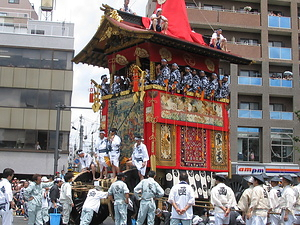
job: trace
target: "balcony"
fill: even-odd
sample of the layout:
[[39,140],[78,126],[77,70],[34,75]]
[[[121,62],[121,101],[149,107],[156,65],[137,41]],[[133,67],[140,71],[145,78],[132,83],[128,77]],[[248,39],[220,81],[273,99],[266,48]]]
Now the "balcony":
[[271,111],[270,114],[270,119],[279,120],[293,120],[293,112],[287,112],[275,111]]
[[272,16],[268,16],[268,25],[269,27],[278,28],[290,29],[291,27],[291,18],[289,17],[284,17]]
[[290,60],[292,59],[292,50],[291,48],[275,47],[269,47],[269,58],[272,59]]
[[203,24],[214,24],[218,23],[223,24],[230,24],[240,26],[259,27],[260,25],[260,14],[254,13],[247,13],[243,11],[227,10],[224,9],[220,10],[209,10],[201,8],[187,8],[187,11],[190,23]]
[[276,79],[269,78],[269,86],[274,87],[283,87],[292,88],[293,86],[293,80]]
[[243,57],[256,59],[261,58],[261,46],[259,45],[248,45],[242,44],[238,42],[228,42],[227,44],[228,48],[231,52],[231,53],[239,55]]
[[262,78],[260,77],[249,77],[239,76],[238,79],[238,84],[245,85],[251,85],[262,86]]
[[238,112],[238,117],[241,118],[249,118],[258,119],[262,119],[262,111],[260,110],[247,110],[239,109]]

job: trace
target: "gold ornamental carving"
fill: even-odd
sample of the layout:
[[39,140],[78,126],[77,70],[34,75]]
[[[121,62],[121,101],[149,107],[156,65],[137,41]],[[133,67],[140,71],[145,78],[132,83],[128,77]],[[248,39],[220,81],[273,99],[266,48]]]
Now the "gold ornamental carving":
[[166,59],[167,61],[171,61],[172,59],[172,54],[169,50],[165,48],[161,48],[159,51],[159,53],[162,59]]
[[135,55],[141,58],[145,58],[149,57],[149,54],[147,50],[142,48],[137,47],[135,51]]
[[101,38],[100,41],[102,41],[106,39],[108,39],[112,36],[113,32],[113,28],[112,27],[108,27],[107,29]]
[[119,22],[122,22],[123,20],[123,18],[118,14],[117,10],[113,10],[111,13],[110,17],[114,19]]
[[205,61],[206,67],[207,65],[208,70],[214,72],[215,70],[215,66],[213,62],[214,61],[209,60],[211,59],[206,59]]
[[196,63],[194,57],[188,53],[184,53],[183,56],[183,58],[187,65],[188,65],[192,67],[194,67]]
[[128,64],[129,63],[126,57],[122,55],[118,54],[116,56],[116,63],[118,63],[118,64],[123,66]]

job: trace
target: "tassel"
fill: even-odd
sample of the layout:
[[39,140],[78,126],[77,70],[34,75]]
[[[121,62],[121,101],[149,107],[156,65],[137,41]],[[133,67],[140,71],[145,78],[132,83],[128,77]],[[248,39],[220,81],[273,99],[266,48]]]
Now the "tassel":
[[205,95],[204,91],[204,89],[201,93],[201,95],[200,100],[203,101],[204,99],[204,93]]

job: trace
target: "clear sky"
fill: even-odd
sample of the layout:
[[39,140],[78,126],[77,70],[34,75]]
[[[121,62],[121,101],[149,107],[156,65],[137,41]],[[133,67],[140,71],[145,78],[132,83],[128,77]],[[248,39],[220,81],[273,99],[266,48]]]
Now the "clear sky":
[[[74,43],[75,55],[79,53],[92,37],[98,28],[103,11],[99,10],[102,4],[107,4],[114,8],[118,9],[123,6],[123,0],[56,0],[55,9],[53,13],[53,21],[60,21],[71,22],[75,24],[75,45]],[[72,102],[72,106],[89,107],[92,105],[89,101],[89,96],[90,80],[93,79],[100,82],[100,75],[110,73],[107,69],[79,64],[78,65],[74,64],[73,71],[74,69],[73,87]],[[83,117],[85,135],[88,135],[88,139],[85,141],[84,146],[90,145],[91,136],[91,132],[95,130],[99,127],[99,113],[93,113],[92,110],[72,110],[72,125],[79,130],[79,117],[82,113]],[[147,0],[130,0],[130,8],[139,15],[144,16],[146,8]],[[70,137],[70,144],[78,143],[79,136],[78,135],[78,131],[72,130]],[[40,15],[40,4],[41,0],[29,0],[33,4],[38,14]],[[96,134],[94,134],[94,138],[96,138]]]

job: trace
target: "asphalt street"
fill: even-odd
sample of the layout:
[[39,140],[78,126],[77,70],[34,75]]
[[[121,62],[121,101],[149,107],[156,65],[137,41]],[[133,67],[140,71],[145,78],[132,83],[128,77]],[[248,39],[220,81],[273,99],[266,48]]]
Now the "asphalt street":
[[[13,225],[26,225],[29,223],[26,221],[24,221],[23,217],[19,216],[14,216],[14,218]],[[104,221],[103,225],[114,225],[114,222],[111,217],[109,217]],[[0,218],[0,224],[2,224],[2,218]]]

